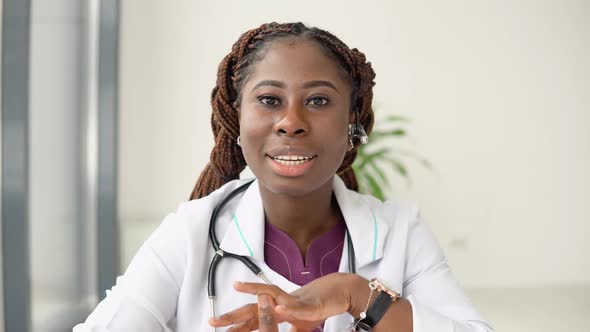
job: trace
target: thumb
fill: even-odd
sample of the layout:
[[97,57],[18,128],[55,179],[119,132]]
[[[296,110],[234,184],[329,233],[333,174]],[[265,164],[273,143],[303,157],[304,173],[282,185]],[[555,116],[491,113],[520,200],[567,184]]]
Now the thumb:
[[278,332],[278,325],[276,320],[276,316],[274,310],[274,301],[270,295],[262,294],[258,296],[258,323],[260,332]]

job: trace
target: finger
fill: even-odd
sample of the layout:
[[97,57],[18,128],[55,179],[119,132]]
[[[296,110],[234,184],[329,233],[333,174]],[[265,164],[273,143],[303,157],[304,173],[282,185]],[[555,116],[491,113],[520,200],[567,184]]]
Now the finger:
[[278,325],[274,311],[274,303],[273,298],[267,295],[263,294],[258,296],[258,327],[260,332],[278,332]]
[[[289,332],[312,332],[316,331],[319,326],[317,327],[311,327],[299,328],[295,326],[292,325],[289,330]],[[322,327],[320,327],[319,331],[324,331]]]
[[271,296],[275,298],[279,296],[288,294],[275,285],[271,285],[259,283],[235,282],[233,286],[235,290],[243,293],[247,293],[255,295],[266,294]]
[[317,310],[312,307],[299,304],[291,307],[284,305],[275,306],[275,311],[278,317],[290,322],[292,325],[290,332],[304,332],[315,331],[317,327],[321,326],[325,319],[321,319],[321,315]]
[[225,331],[227,332],[247,332],[254,331],[258,330],[258,322],[257,317],[256,319],[250,320],[237,324]]
[[226,326],[243,322],[250,320],[256,321],[257,311],[257,304],[253,303],[241,307],[218,317],[213,317],[209,318],[209,323],[211,326],[218,327]]
[[309,307],[304,305],[300,305],[294,304],[296,305],[278,305],[275,309],[278,314],[290,320],[304,320],[306,321],[317,320],[321,318],[321,312],[318,312],[318,309],[314,307]]

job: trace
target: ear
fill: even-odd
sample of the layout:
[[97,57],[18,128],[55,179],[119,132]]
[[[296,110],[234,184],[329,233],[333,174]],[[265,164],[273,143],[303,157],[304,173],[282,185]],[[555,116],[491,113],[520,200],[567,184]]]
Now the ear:
[[353,109],[352,106],[349,112],[348,121],[349,124],[354,124],[356,120],[355,113],[354,107]]
[[354,108],[351,107],[349,112],[348,119],[348,124],[346,129],[347,135],[347,143],[346,141],[347,150],[346,148],[347,153],[352,151],[354,149],[353,148],[350,143],[350,125],[351,125],[355,124],[355,120],[356,121]]
[[241,107],[240,102],[239,104],[237,100],[232,103],[232,106],[236,111],[238,115],[238,123],[242,122],[241,121]]
[[354,148],[354,146],[349,142],[351,142],[350,127],[353,123],[349,123],[347,129],[347,136],[346,149],[347,153],[352,151]]

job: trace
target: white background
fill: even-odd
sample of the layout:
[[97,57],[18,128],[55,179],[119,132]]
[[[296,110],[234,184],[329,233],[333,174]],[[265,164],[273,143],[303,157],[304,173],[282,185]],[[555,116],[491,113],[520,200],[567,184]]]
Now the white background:
[[216,77],[217,65],[241,33],[266,21],[300,21],[332,31],[349,45],[364,52],[377,73],[375,91],[377,121],[389,113],[409,117],[411,138],[400,144],[427,157],[435,167],[431,172],[408,160],[413,184],[409,186],[391,171],[396,187],[392,188],[393,196],[417,200],[444,248],[459,280],[467,288],[526,287],[590,283],[590,244],[586,240],[590,234],[590,63],[590,8],[587,1],[363,1],[130,1],[122,1],[120,85],[120,204],[125,243],[123,266],[150,230],[188,196],[209,155],[213,143],[209,120],[211,109],[208,99]]
[[[209,96],[215,81],[217,65],[241,33],[268,21],[299,21],[326,29],[365,53],[377,72],[374,102],[378,121],[390,113],[410,117],[410,139],[391,143],[425,155],[436,168],[431,172],[408,160],[413,186],[409,186],[391,170],[394,185],[389,192],[394,197],[416,199],[447,254],[457,277],[499,331],[586,331],[590,323],[590,245],[587,240],[590,233],[590,58],[590,2],[580,0],[547,0],[353,1],[121,0],[120,55],[120,123],[119,180],[122,271],[141,243],[166,215],[186,200],[212,149]],[[88,271],[80,272],[77,258],[79,240],[72,229],[78,215],[67,212],[77,210],[78,180],[70,163],[78,161],[78,143],[73,141],[80,106],[85,82],[81,73],[84,47],[83,20],[77,0],[33,0],[30,91],[31,123],[31,263],[35,328],[48,331],[47,322],[57,322],[56,310],[72,312],[70,295]]]

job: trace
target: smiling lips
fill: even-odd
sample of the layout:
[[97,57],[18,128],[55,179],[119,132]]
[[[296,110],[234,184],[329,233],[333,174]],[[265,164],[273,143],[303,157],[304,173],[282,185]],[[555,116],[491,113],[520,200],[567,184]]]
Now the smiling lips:
[[314,158],[315,157],[294,156],[274,156],[276,157],[268,156],[272,159],[282,165],[291,166],[297,165],[301,165],[307,161],[308,161]]
[[294,177],[302,175],[310,168],[316,159],[317,155],[311,156],[312,157],[304,156],[288,155],[284,155],[272,156],[268,155],[271,167],[277,174],[288,177]]

